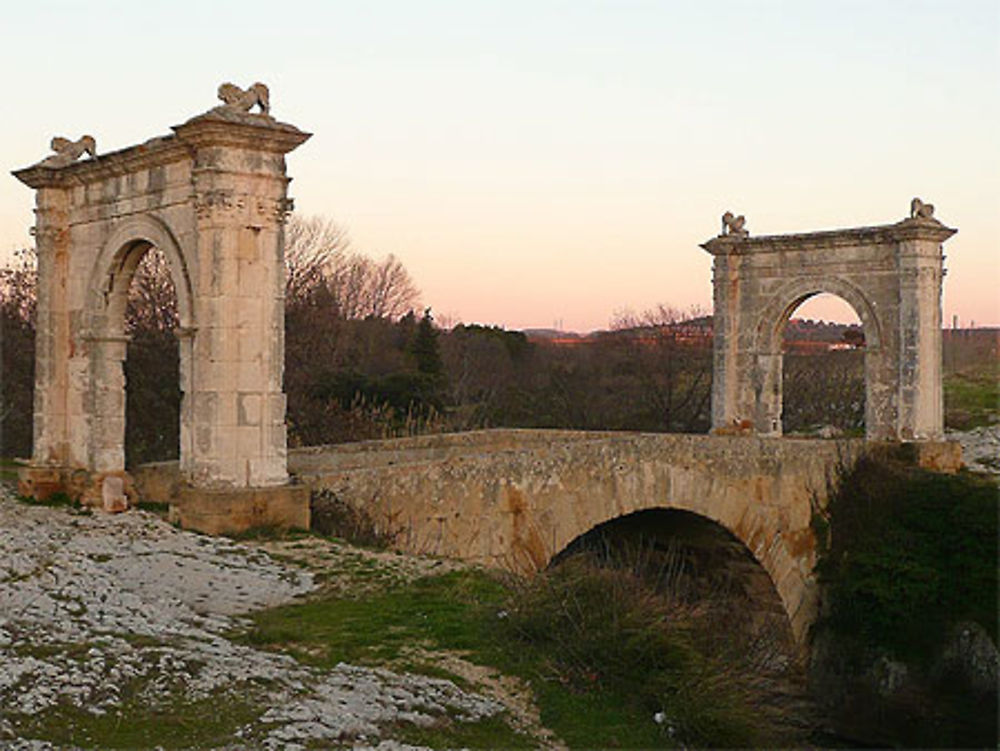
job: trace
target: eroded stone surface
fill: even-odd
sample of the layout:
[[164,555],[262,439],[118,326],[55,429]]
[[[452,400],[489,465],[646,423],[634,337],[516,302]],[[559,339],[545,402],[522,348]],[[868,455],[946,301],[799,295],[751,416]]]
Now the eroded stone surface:
[[96,715],[119,712],[126,693],[138,692],[143,702],[239,699],[259,707],[257,718],[239,729],[236,745],[285,749],[334,740],[363,747],[406,748],[390,741],[393,723],[430,724],[445,716],[462,721],[491,716],[503,710],[497,702],[462,691],[449,681],[344,665],[327,672],[302,666],[287,655],[260,651],[228,640],[225,635],[240,623],[240,614],[285,602],[314,588],[312,576],[303,569],[284,566],[260,550],[221,538],[211,538],[177,530],[150,514],[135,511],[117,515],[72,513],[68,510],[26,505],[0,497],[0,747],[46,748],[18,735],[25,716],[48,713],[63,702]]

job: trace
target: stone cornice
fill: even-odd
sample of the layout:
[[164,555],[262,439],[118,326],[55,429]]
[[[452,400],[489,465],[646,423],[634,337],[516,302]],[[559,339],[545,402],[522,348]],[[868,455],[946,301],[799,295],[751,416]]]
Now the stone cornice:
[[65,188],[97,182],[114,177],[122,176],[153,167],[166,165],[189,157],[189,149],[172,134],[154,138],[140,144],[60,167],[34,165],[12,172],[15,177],[32,188]]
[[957,230],[946,226],[935,219],[912,218],[903,220],[895,224],[784,235],[767,235],[751,237],[742,237],[731,235],[719,236],[699,245],[713,255],[738,255],[801,250],[810,251],[849,246],[891,244],[906,240],[928,240],[940,243],[955,234]]
[[183,124],[172,128],[178,138],[196,148],[223,146],[245,148],[282,154],[288,153],[313,135],[286,123],[281,123],[263,115],[225,115],[214,110],[189,120]]
[[172,128],[174,134],[153,138],[141,144],[80,161],[61,167],[50,167],[37,164],[12,172],[17,179],[32,188],[65,188],[89,184],[190,158],[193,149],[215,146],[228,146],[282,154],[287,153],[307,140],[312,135],[287,124],[278,122],[269,117],[254,115],[227,117],[211,111]]

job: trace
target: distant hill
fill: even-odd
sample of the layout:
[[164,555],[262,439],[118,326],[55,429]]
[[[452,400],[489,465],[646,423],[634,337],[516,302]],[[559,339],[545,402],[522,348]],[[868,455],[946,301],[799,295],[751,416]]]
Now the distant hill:
[[[548,328],[527,329],[523,332],[531,341],[558,344],[577,345],[595,341],[605,337],[632,336],[647,337],[655,330],[665,329],[692,339],[706,338],[711,337],[713,321],[712,316],[703,316],[660,326],[643,326],[609,331],[599,330],[583,334]],[[785,330],[785,342],[819,342],[831,344],[843,344],[845,331],[860,330],[860,324],[847,324],[794,318],[789,320]]]

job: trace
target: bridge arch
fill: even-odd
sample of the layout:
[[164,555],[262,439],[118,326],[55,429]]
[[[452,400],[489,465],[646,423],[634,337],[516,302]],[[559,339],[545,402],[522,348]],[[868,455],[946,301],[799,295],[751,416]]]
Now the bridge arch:
[[511,547],[513,563],[506,566],[521,571],[540,570],[549,566],[582,537],[602,527],[645,513],[659,511],[684,513],[718,526],[738,542],[766,574],[781,605],[792,633],[801,641],[806,638],[806,630],[814,614],[816,592],[812,572],[815,555],[815,539],[810,528],[787,529],[789,512],[778,513],[771,507],[755,504],[754,491],[749,489],[748,497],[741,499],[729,489],[722,489],[708,476],[691,476],[689,490],[671,497],[662,497],[658,483],[631,482],[623,494],[612,493],[600,495],[587,505],[586,513],[577,513],[571,525],[556,523],[544,512],[535,516],[531,525],[515,523]]
[[[813,571],[816,558],[816,541],[811,525],[814,509],[824,503],[834,471],[858,455],[862,440],[840,442],[789,438],[779,442],[755,437],[666,434],[606,433],[536,430],[491,430],[292,451],[288,466],[305,485],[331,491],[329,497],[361,509],[403,550],[464,559],[521,573],[542,570],[577,537],[609,521],[653,508],[689,512],[717,524],[742,543],[771,579],[798,642],[803,644],[816,613],[817,589]],[[313,512],[322,519],[325,501],[318,501]]]
[[728,529],[705,516],[675,508],[651,507],[612,519],[575,538],[565,549],[552,558],[550,568],[582,554],[597,565],[626,571],[677,604],[726,610],[733,634],[746,637],[748,644],[763,637],[763,643],[784,645],[786,652],[794,652],[794,639],[786,605],[782,602],[772,577],[754,556],[750,549]]

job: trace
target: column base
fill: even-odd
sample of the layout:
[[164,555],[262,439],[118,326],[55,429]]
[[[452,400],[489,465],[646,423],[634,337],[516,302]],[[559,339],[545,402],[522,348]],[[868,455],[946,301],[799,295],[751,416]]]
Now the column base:
[[80,468],[46,465],[29,465],[20,468],[18,472],[18,491],[20,495],[34,498],[39,501],[48,501],[58,494],[63,494],[73,503],[110,512],[124,511],[131,505],[130,500],[134,496],[131,478],[126,471],[93,472]]
[[308,530],[310,525],[310,489],[302,485],[283,485],[279,486],[256,488],[245,488],[205,489],[188,486],[181,487],[169,510],[169,520],[184,528],[212,535],[238,534],[257,527],[271,527]]
[[913,459],[919,467],[932,471],[951,474],[959,471],[963,465],[961,444],[956,441],[922,441],[903,444],[913,455]]

